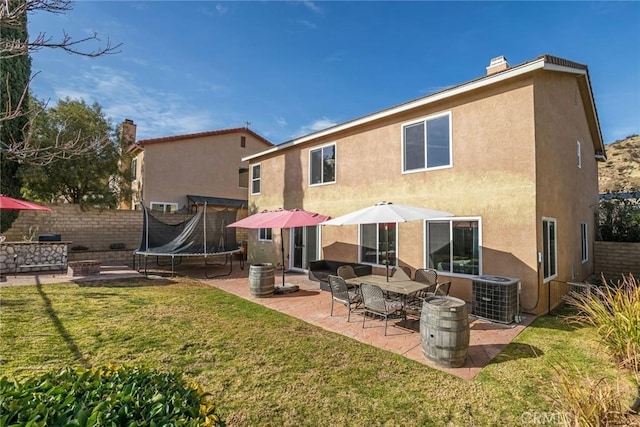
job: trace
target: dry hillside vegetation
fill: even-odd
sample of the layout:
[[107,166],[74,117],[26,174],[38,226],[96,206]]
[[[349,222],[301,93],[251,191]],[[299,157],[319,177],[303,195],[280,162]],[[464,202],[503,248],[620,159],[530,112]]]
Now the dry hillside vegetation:
[[606,146],[607,161],[599,164],[599,189],[600,193],[619,191],[627,192],[640,189],[640,135],[633,135],[624,139],[612,143]]

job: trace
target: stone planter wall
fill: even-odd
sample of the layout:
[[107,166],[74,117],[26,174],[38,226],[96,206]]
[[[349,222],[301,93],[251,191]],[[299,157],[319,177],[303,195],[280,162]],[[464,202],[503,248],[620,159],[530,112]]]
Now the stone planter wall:
[[68,255],[68,242],[5,242],[0,245],[0,271],[4,274],[38,271],[63,271],[67,269]]

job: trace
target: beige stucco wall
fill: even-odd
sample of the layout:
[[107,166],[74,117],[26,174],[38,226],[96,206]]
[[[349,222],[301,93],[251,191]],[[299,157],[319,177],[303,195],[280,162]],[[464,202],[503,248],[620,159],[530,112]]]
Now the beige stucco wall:
[[[144,144],[144,163],[139,166],[144,174],[142,194],[146,205],[149,206],[151,202],[177,203],[179,208],[187,204],[187,194],[246,200],[248,191],[246,187],[239,187],[239,168],[248,167],[248,163],[240,160],[244,157],[265,149],[270,146],[249,133],[238,132],[232,133]],[[246,146],[241,148],[241,140],[242,136],[246,137]]]
[[[523,278],[526,288],[535,287],[535,165],[534,160],[533,91],[530,79],[520,79],[503,86],[446,101],[366,127],[317,141],[312,145],[295,148],[260,159],[263,179],[261,195],[249,198],[260,209],[299,207],[335,217],[383,200],[453,212],[456,216],[479,218],[482,222],[483,273]],[[446,112],[451,112],[453,167],[439,170],[402,174],[402,125],[414,120]],[[358,261],[358,226],[340,227],[322,226],[323,258]],[[400,264],[418,268],[425,267],[424,224],[419,221],[399,225],[398,259]],[[309,149],[336,141],[336,184],[308,187]],[[471,282],[469,278],[453,277],[452,293],[467,300],[471,299]]]
[[[555,217],[558,221],[559,279],[571,280],[573,267],[576,276],[583,277],[593,270],[592,262],[580,263],[580,221],[588,221],[591,235],[595,230],[594,215],[597,204],[597,168],[595,164],[593,145],[579,92],[574,106],[575,76],[541,71],[532,73],[375,122],[261,157],[255,161],[261,163],[262,187],[260,195],[250,197],[250,202],[257,210],[298,207],[335,217],[383,200],[452,212],[458,217],[480,218],[482,242],[482,273],[520,278],[522,282],[521,305],[529,312],[541,313],[547,310],[546,288],[538,274],[537,252],[542,250],[541,216]],[[450,111],[452,130],[452,168],[402,174],[402,125],[414,120]],[[322,226],[322,258],[358,261],[358,226]],[[425,231],[422,221],[399,224],[398,264],[419,268],[425,267]],[[336,142],[336,184],[308,187],[309,149]],[[472,281],[470,276],[453,275],[451,293],[470,302]],[[583,149],[583,168],[577,171],[576,138],[581,141]],[[261,255],[280,247],[262,244],[258,247]],[[566,105],[570,92],[571,109]],[[288,253],[287,235],[284,253]]]
[[[558,275],[555,280],[563,282],[584,280],[594,272],[593,258],[595,234],[597,230],[598,185],[594,143],[585,112],[585,107],[579,85],[579,77],[554,72],[540,72],[535,74],[536,134],[538,148],[536,154],[536,167],[538,202],[537,211],[539,235],[537,245],[542,252],[541,217],[555,218],[557,222]],[[585,264],[581,260],[581,222],[586,222],[590,238],[589,259]],[[546,309],[547,301],[548,283],[540,287],[540,297]],[[582,160],[582,168],[578,167],[577,140],[581,142]],[[543,273],[539,272],[541,283]]]

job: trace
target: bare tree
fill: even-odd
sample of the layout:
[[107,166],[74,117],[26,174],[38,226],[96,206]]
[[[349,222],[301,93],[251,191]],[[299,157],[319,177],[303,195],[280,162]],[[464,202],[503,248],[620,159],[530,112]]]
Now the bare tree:
[[[16,94],[12,100],[10,95],[0,110],[0,123],[28,116],[27,124],[22,128],[22,134],[1,142],[1,150],[4,157],[15,162],[45,165],[59,159],[65,159],[88,152],[94,148],[94,142],[79,135],[71,140],[62,140],[60,133],[52,143],[45,147],[33,141],[30,125],[38,113],[37,108],[33,110],[27,106],[29,83],[35,76],[31,77],[25,86],[16,91],[14,85],[19,84],[11,79],[11,72],[3,72],[0,81],[6,94]],[[93,57],[118,53],[122,43],[113,45],[108,38],[103,43],[96,33],[88,37],[75,39],[63,30],[61,38],[55,39],[42,31],[33,38],[22,38],[10,36],[15,32],[5,31],[0,32],[0,60],[2,61],[21,56],[25,56],[44,48],[59,49],[70,54]],[[72,2],[68,0],[0,0],[0,29],[19,29],[26,26],[27,17],[30,13],[43,12],[62,14],[72,10]],[[86,49],[87,45],[98,43],[95,48]]]

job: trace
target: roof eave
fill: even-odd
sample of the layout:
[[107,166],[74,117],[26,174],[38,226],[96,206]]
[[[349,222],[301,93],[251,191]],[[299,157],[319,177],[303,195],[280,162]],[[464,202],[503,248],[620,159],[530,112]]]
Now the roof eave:
[[357,126],[365,124],[448,98],[454,96],[484,87],[531,72],[544,67],[545,58],[540,58],[482,78],[411,101],[338,125],[295,139],[243,158],[242,160],[247,161],[322,137],[326,136]]
[[595,149],[604,154],[604,146],[592,91],[586,66],[546,55],[543,55],[535,59],[494,74],[488,75],[436,93],[383,110],[310,134],[294,139],[260,152],[242,158],[242,161],[249,161],[313,140],[340,132],[353,127],[365,124],[448,98],[491,85],[541,69],[552,71],[584,75],[587,83],[590,102],[597,131],[598,141],[594,141],[601,150]]

